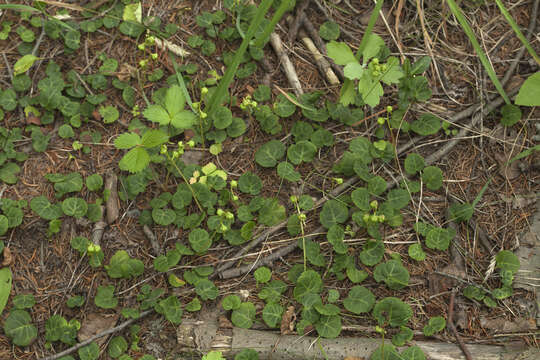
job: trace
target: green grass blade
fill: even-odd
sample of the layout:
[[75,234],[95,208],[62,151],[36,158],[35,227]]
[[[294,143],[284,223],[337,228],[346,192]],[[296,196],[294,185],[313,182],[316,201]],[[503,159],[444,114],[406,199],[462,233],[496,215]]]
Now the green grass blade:
[[540,58],[534,50],[529,42],[520,30],[519,27],[510,14],[504,6],[501,0],[495,0],[501,12],[505,18],[512,28],[516,35],[536,62],[540,65]]
[[504,100],[506,104],[512,104],[509,98],[505,92],[502,85],[498,79],[496,74],[484,51],[478,42],[473,31],[464,16],[461,10],[457,5],[454,0],[447,0],[447,2],[451,11],[456,18],[460,24],[465,33],[469,39],[482,64],[491,80],[499,93]]
[[362,53],[372,32],[376,22],[379,16],[384,0],[377,0],[375,7],[371,14],[369,19],[368,24],[364,33],[356,54],[356,58],[359,60]]
[[254,46],[257,47],[261,47],[272,32],[277,24],[285,13],[293,8],[294,8],[294,0],[283,0],[280,5],[274,14],[269,24],[265,28],[261,36],[256,39]]
[[483,187],[480,191],[475,198],[472,203],[472,207],[474,208],[480,200],[487,189],[492,180],[492,178],[490,178]]
[[37,12],[41,12],[40,10],[30,6],[18,4],[0,4],[0,10],[7,10],[24,11]]
[[227,69],[223,77],[220,81],[215,92],[209,100],[207,108],[209,108],[207,112],[211,119],[214,112],[217,108],[228,90],[228,88],[240,64],[246,50],[257,29],[268,12],[273,0],[263,0],[258,9],[239,48],[236,52],[231,64]]
[[169,53],[169,57],[175,71],[177,80],[179,84],[181,90],[185,98],[188,105],[192,111],[196,114],[199,114],[193,106],[193,103],[189,93],[186,86],[182,75],[178,65],[174,59],[171,53]]

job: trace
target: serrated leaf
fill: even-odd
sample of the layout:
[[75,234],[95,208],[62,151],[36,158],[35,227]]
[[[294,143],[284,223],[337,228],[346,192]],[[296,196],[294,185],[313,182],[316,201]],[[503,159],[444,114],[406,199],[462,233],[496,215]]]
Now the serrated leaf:
[[144,148],[137,147],[132,149],[120,160],[119,165],[120,169],[126,171],[133,173],[139,172],[143,170],[147,167],[150,162],[150,157],[148,153]]
[[341,42],[332,41],[327,44],[327,53],[329,57],[333,59],[336,64],[341,65],[345,65],[352,62],[358,62],[349,46],[345,42]]
[[97,360],[99,357],[100,349],[99,351],[99,346],[94,342],[93,342],[88,345],[81,348],[77,350],[80,359],[83,360]]
[[381,48],[385,46],[384,40],[378,35],[373,33],[372,33],[368,36],[366,44],[363,51],[362,50],[363,62],[366,63],[370,59],[374,57],[380,52]]
[[23,310],[15,309],[10,312],[4,323],[4,331],[7,336],[12,339],[13,343],[18,346],[28,346],[37,336],[37,329],[31,322],[31,318],[28,312]]
[[169,138],[169,136],[163,132],[159,130],[147,130],[142,137],[140,144],[144,147],[146,148],[150,148],[159,146],[167,142]]
[[398,290],[403,288],[408,285],[410,276],[406,268],[402,265],[400,261],[394,260],[390,260],[384,263],[377,265],[373,273],[374,279],[378,282],[384,281],[389,288],[394,290]]
[[369,240],[363,245],[363,249],[359,256],[362,263],[367,266],[371,266],[375,265],[380,262],[384,254],[384,245],[382,241],[376,240]]
[[320,274],[313,270],[307,270],[302,272],[296,281],[296,285],[293,292],[294,297],[297,301],[301,302],[304,297],[309,294],[319,294],[322,289],[322,280]]
[[347,220],[349,216],[349,212],[347,206],[343,203],[339,201],[335,200],[328,200],[323,206],[323,208],[320,214],[320,221],[323,226],[328,229],[333,225],[343,223]]
[[329,41],[336,40],[339,38],[340,32],[339,25],[336,23],[332,21],[325,21],[321,26],[319,30],[319,34],[324,40]]
[[201,228],[198,228],[191,231],[189,235],[189,242],[192,249],[197,253],[203,253],[211,247],[212,241],[207,231]]
[[356,62],[347,63],[343,70],[344,76],[349,79],[353,80],[357,79],[360,79],[364,74],[365,69],[364,68],[360,63]]
[[171,122],[171,118],[168,113],[162,106],[158,105],[149,105],[143,112],[143,116],[149,120],[150,121],[158,123],[163,126],[167,125]]
[[455,235],[455,231],[452,228],[446,229],[435,227],[434,227],[428,231],[426,237],[426,246],[431,249],[437,249],[443,251],[447,250],[449,246],[451,241]]
[[174,85],[167,89],[165,96],[164,103],[165,108],[171,117],[183,110],[184,110],[186,100],[182,91],[181,87],[177,85]]
[[287,162],[280,162],[277,167],[277,172],[279,176],[287,180],[292,182],[296,182],[300,180],[301,176],[299,172],[297,172],[291,164]]
[[258,195],[262,188],[262,182],[260,178],[255,174],[249,171],[242,174],[238,180],[238,186],[240,191],[247,194],[254,195]]
[[172,295],[162,300],[161,300],[155,308],[157,312],[163,315],[169,321],[173,324],[176,325],[180,324],[182,320],[183,311],[179,300],[176,296]]
[[114,144],[117,149],[129,149],[133,147],[141,144],[141,140],[140,136],[136,133],[130,132],[132,133],[124,133],[119,136],[115,139]]
[[128,344],[124,337],[122,336],[114,336],[110,341],[107,349],[108,353],[111,358],[117,358],[121,355],[126,352],[128,348]]
[[422,172],[422,180],[428,189],[435,191],[439,189],[442,185],[443,181],[443,174],[441,169],[435,166],[427,166]]

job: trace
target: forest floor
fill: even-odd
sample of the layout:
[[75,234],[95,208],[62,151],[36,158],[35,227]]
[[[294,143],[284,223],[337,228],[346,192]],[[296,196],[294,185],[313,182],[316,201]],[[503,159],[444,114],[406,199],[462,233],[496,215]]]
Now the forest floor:
[[[191,241],[190,214],[199,214],[198,202],[183,208],[167,204],[183,180],[157,150],[140,177],[121,170],[118,164],[127,151],[114,146],[117,137],[129,131],[139,133],[158,127],[143,115],[149,103],[159,102],[158,90],[173,84],[177,74],[166,48],[151,44],[144,50],[138,49],[146,34],[130,37],[117,26],[98,24],[108,13],[121,17],[125,1],[44,2],[47,15],[64,14],[66,23],[80,25],[78,44],[68,48],[64,34],[54,40],[34,18],[49,19],[39,14],[2,9],[0,24],[11,24],[11,32],[0,43],[0,87],[4,92],[13,87],[14,64],[24,55],[32,52],[39,58],[28,71],[29,85],[16,93],[19,104],[12,110],[0,91],[0,106],[4,108],[1,126],[10,131],[19,128],[22,135],[13,142],[15,151],[26,155],[15,181],[1,184],[1,198],[21,201],[20,205],[1,203],[4,216],[16,222],[18,205],[22,213],[21,223],[12,226],[0,238],[4,243],[3,264],[13,272],[11,295],[0,321],[4,325],[17,295],[32,294],[35,304],[26,308],[38,333],[28,346],[17,346],[0,330],[0,359],[40,359],[68,348],[74,343],[46,340],[47,322],[54,314],[79,321],[85,333],[94,334],[123,323],[122,309],[138,309],[144,284],[163,291],[162,299],[172,295],[182,304],[184,318],[198,318],[197,301],[205,309],[221,309],[223,297],[235,294],[255,307],[254,329],[284,333],[304,318],[294,282],[298,264],[317,270],[325,285],[320,294],[326,305],[335,304],[340,308],[339,337],[379,337],[376,320],[368,313],[356,314],[342,304],[352,286],[363,285],[377,298],[398,297],[413,309],[407,325],[414,333],[413,341],[432,340],[458,344],[454,332],[446,328],[430,337],[421,332],[430,318],[455,313],[453,323],[465,344],[523,344],[538,348],[537,302],[532,286],[514,284],[513,295],[499,300],[472,300],[462,295],[466,286],[492,290],[502,287],[496,257],[502,250],[515,251],[524,246],[523,234],[530,231],[540,188],[540,160],[537,152],[508,164],[510,160],[538,143],[540,109],[523,106],[521,119],[511,126],[501,125],[501,101],[491,110],[488,105],[500,98],[464,32],[443,1],[387,1],[373,31],[383,39],[391,56],[413,63],[424,56],[433,58],[424,74],[432,94],[430,100],[409,104],[403,118],[411,124],[426,112],[443,120],[443,128],[428,136],[381,127],[376,120],[391,105],[396,112],[401,101],[398,84],[383,85],[384,95],[377,106],[350,106],[353,121],[338,120],[323,107],[338,100],[342,83],[331,85],[300,38],[290,38],[293,26],[283,18],[275,28],[305,94],[320,91],[321,98],[311,102],[296,94],[282,68],[283,61],[267,43],[262,61],[251,60],[241,65],[242,78],[235,78],[229,89],[231,114],[245,123],[245,131],[211,129],[204,140],[185,152],[181,159],[186,173],[212,162],[227,174],[226,191],[216,190],[219,205],[207,207],[209,219],[198,226],[216,236],[208,249],[184,256],[163,272],[156,271],[155,259],[181,244],[183,250],[203,245]],[[414,152],[426,159],[458,140],[429,164],[441,168],[444,180],[435,190],[421,186],[402,209],[399,226],[382,225],[379,235],[384,245],[383,262],[399,258],[408,273],[407,286],[391,288],[373,277],[375,268],[359,260],[373,234],[349,218],[332,222],[345,230],[344,241],[356,275],[368,277],[359,284],[335,263],[340,257],[328,239],[320,210],[329,200],[346,202],[352,215],[351,191],[363,186],[353,171],[336,173],[352,140],[359,136],[374,142],[386,138],[390,147],[406,149],[393,160],[370,163],[368,169],[392,186],[403,177],[405,156]],[[143,19],[160,19],[159,32],[190,54],[177,58],[193,101],[199,100],[201,87],[213,88],[212,73],[222,76],[241,41],[209,36],[237,29],[235,13],[225,7],[228,1],[148,1],[141,1]],[[522,46],[494,3],[464,0],[460,5],[508,94],[512,94],[538,66],[527,52],[518,56]],[[330,20],[340,26],[339,39],[357,50],[373,9],[373,2],[352,0],[297,1],[296,16],[299,8],[318,33],[322,24]],[[308,159],[292,165],[301,178],[296,181],[283,180],[274,167],[262,167],[255,153],[272,139],[291,146],[323,128],[333,133],[332,145],[320,147]],[[162,359],[185,358],[177,342],[177,326],[154,312],[139,321],[138,342],[125,352],[135,360],[146,354]],[[300,237],[311,238],[309,254],[296,247],[264,265],[287,287],[279,296],[280,320],[273,330],[263,318],[265,303],[258,294],[265,285],[252,271],[223,276],[225,263],[233,270],[260,260],[296,243]],[[113,279],[104,266],[94,267],[72,245],[77,236],[98,241],[104,256],[102,262],[105,266],[120,249],[144,264],[144,273]],[[259,118],[239,108],[246,95],[257,96],[261,84],[270,85],[270,99],[257,101],[272,108],[294,97],[293,102],[326,110],[324,123],[307,118],[299,106],[290,116]],[[63,100],[81,104],[78,121],[61,105],[48,108],[35,100],[48,91],[37,84],[55,71],[50,63],[55,62],[66,85]],[[217,207],[234,213],[235,221],[228,225],[239,231],[250,220],[255,227],[249,240],[267,236],[243,253],[242,237],[223,236],[209,224]],[[419,219],[444,229],[453,228],[456,232],[447,251],[428,248],[413,226]],[[59,191],[58,183],[70,188],[69,179],[54,184],[49,174],[79,173],[83,179],[99,173],[109,190],[90,191],[87,180],[79,190]],[[503,2],[525,34],[539,1]],[[69,216],[65,198],[80,197],[92,209],[106,210],[105,216]],[[31,200],[41,196],[63,208],[61,217],[46,219],[35,211]],[[454,203],[473,204],[474,213],[468,221],[452,222],[447,210]],[[99,287],[113,285],[118,306],[99,306],[94,302]],[[316,202],[304,221],[297,216],[301,210],[289,199],[306,195]],[[169,149],[176,149],[177,141],[201,140],[198,127],[170,136]],[[200,16],[222,10],[226,16],[222,22],[203,28]],[[208,277],[219,291],[219,296],[211,296],[212,289],[195,288],[197,280]],[[418,262],[409,256],[412,244],[422,244],[426,259]],[[220,324],[225,328],[239,324],[223,309]],[[103,337],[100,359],[110,359],[109,338]],[[311,336],[323,335],[315,320],[304,329]],[[86,299],[82,306],[68,307],[67,300],[78,295]],[[540,53],[538,20],[530,41]],[[131,345],[136,337],[127,329],[111,336],[123,335]],[[274,202],[263,214],[254,202]],[[228,184],[249,172],[237,190]],[[382,192],[370,198],[381,204],[386,197]],[[469,109],[475,109],[454,122],[454,115]],[[221,200],[236,193],[240,202]],[[176,218],[172,223],[162,219],[172,213]],[[209,145],[221,143],[219,154]],[[288,318],[280,316],[292,305]],[[390,338],[398,330],[387,329]]]

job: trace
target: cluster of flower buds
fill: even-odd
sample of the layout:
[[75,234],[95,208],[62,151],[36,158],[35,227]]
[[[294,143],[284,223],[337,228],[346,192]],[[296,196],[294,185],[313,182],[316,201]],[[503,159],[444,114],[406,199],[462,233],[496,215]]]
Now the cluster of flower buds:
[[[155,37],[147,34],[143,43],[139,44],[137,46],[139,50],[144,51],[145,51],[146,47],[155,45]],[[151,60],[157,60],[159,54],[155,53],[150,53],[149,59],[143,59],[139,61],[139,66],[144,69],[147,65],[150,59]]]
[[247,95],[242,101],[243,102],[239,105],[240,109],[249,113],[252,113],[253,109],[255,109],[258,105],[258,103],[254,100],[252,99],[251,95]]

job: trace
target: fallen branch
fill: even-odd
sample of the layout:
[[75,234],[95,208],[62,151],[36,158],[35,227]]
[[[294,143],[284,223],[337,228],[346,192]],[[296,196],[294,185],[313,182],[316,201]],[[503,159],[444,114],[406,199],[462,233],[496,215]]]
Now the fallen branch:
[[118,196],[117,187],[118,180],[116,174],[110,170],[107,174],[105,182],[105,190],[108,195],[106,202],[107,223],[111,224],[115,222],[119,215],[119,200]]
[[[314,43],[307,35],[302,29],[297,29],[297,34],[306,47],[310,52],[315,61],[320,72],[324,75],[331,85],[336,85],[340,84],[340,80],[337,77],[328,61],[321,53],[317,48]],[[294,25],[293,18],[289,16],[287,20],[290,29]]]
[[92,228],[91,242],[94,244],[99,245],[104,233],[104,231],[108,224],[104,221],[103,220],[104,206],[100,206],[101,216],[99,220],[95,223],[93,229]]
[[303,91],[295,69],[291,61],[288,56],[284,50],[282,42],[279,36],[274,32],[270,36],[270,42],[279,59],[288,81],[296,96],[299,96],[303,94]]
[[143,228],[143,232],[151,244],[155,256],[159,256],[161,251],[161,247],[157,239],[157,238],[148,225],[144,225]]
[[[373,351],[382,344],[382,339],[350,337],[340,337],[336,339],[325,339],[306,336],[284,335],[268,331],[263,331],[235,328],[231,330],[223,329],[215,330],[209,327],[206,336],[212,338],[211,344],[201,344],[196,335],[195,331],[204,331],[207,326],[205,321],[183,321],[177,331],[179,344],[183,351],[190,351],[197,350],[204,353],[214,350],[223,352],[225,356],[232,357],[240,351],[247,348],[257,351],[259,359],[286,360],[308,359],[317,360],[334,360],[347,358],[348,357],[369,359]],[[508,348],[504,346],[470,344],[469,348],[475,360],[495,360],[512,359],[528,350],[521,348]],[[424,352],[427,358],[434,360],[455,360],[462,359],[462,353],[459,347],[453,344],[439,342],[413,341],[412,345],[419,346]]]
[[115,327],[108,329],[89,338],[63,351],[56,354],[39,359],[37,360],[56,360],[60,358],[70,354],[100,338],[120,331],[124,329],[136,321],[141,319],[154,312],[153,308],[152,310],[143,311],[137,319],[130,319],[119,325]]

